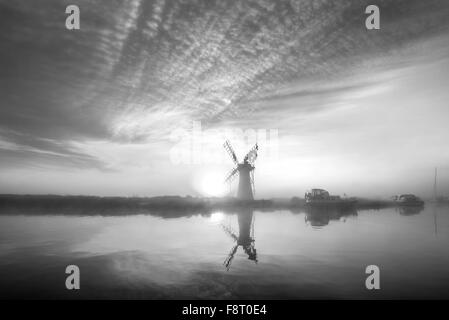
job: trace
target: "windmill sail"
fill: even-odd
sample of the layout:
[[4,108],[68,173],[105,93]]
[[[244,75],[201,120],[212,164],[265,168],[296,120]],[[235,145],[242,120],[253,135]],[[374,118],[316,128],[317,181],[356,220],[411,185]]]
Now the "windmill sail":
[[231,158],[236,165],[238,165],[238,161],[234,151],[231,145],[227,139],[223,145],[228,153],[231,157]]
[[234,168],[234,169],[230,171],[230,172],[225,179],[225,182],[231,182],[236,176],[237,171],[238,173],[238,168]]
[[257,142],[256,145],[248,152],[244,158],[245,160],[246,161],[252,165],[253,165],[256,159],[257,159],[257,155],[258,147]]

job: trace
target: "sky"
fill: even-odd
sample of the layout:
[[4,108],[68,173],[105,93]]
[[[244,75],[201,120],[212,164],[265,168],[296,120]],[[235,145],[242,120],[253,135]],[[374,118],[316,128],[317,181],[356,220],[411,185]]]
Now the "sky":
[[[443,0],[309,1],[216,1],[72,0],[0,1],[0,193],[129,196],[175,195],[219,196],[237,188],[222,184],[226,174],[234,167],[222,145],[229,138],[240,161],[257,140],[260,149],[255,172],[256,198],[302,196],[306,190],[315,187],[324,188],[335,194],[370,197],[387,197],[400,193],[415,193],[425,198],[433,193],[434,167],[439,168],[438,191],[449,196],[449,105],[449,2]],[[74,3],[80,7],[80,30],[67,30],[65,7]],[[367,30],[365,9],[370,3],[380,7],[380,30]]]

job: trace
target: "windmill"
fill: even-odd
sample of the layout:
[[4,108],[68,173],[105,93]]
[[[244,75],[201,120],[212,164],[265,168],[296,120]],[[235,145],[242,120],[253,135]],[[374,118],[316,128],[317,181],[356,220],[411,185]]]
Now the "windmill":
[[225,182],[231,183],[234,179],[238,172],[239,180],[237,198],[241,200],[253,200],[255,192],[254,177],[254,163],[257,158],[258,144],[257,146],[257,142],[254,147],[246,154],[242,163],[238,163],[237,157],[231,145],[227,139],[223,145],[226,150],[230,156],[236,167],[232,170],[230,172],[225,179]]

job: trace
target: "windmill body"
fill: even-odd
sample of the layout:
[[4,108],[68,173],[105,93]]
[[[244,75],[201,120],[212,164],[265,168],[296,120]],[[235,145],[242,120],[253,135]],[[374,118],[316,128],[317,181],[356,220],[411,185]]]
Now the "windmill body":
[[236,166],[228,175],[225,180],[225,182],[231,182],[236,177],[237,173],[239,177],[239,182],[237,196],[238,200],[253,200],[255,187],[254,186],[254,163],[257,157],[258,146],[256,142],[256,144],[246,155],[243,162],[239,163],[232,147],[228,141],[224,142],[224,147],[230,156],[232,160]]
[[238,189],[237,198],[243,200],[253,200],[254,198],[251,182],[251,178],[250,176],[251,172],[256,168],[250,164],[246,162],[243,163],[238,165],[239,182]]

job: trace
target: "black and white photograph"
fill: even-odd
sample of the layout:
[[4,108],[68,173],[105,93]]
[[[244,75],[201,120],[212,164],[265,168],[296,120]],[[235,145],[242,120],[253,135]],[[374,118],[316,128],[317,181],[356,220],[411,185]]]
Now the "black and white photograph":
[[281,300],[449,300],[449,0],[0,0],[0,300],[94,300],[235,301],[253,301],[249,306],[214,307],[187,302],[175,311],[180,317],[238,315],[271,315],[262,301]]

